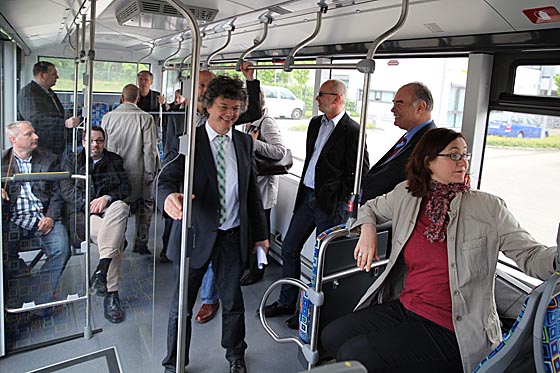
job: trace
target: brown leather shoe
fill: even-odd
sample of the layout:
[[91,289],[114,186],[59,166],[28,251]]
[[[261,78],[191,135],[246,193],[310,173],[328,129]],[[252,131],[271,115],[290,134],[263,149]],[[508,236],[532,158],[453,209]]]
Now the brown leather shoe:
[[205,323],[213,319],[215,316],[219,308],[219,301],[218,303],[212,304],[203,304],[200,309],[195,319],[196,323]]

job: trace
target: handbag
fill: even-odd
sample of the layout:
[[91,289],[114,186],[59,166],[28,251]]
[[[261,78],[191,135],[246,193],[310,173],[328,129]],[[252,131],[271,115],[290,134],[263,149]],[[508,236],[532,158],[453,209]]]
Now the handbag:
[[278,160],[272,159],[255,153],[255,157],[257,173],[258,176],[263,176],[280,175],[287,174],[293,163],[292,155],[290,149],[286,149],[286,153],[282,159]]
[[[293,161],[292,156],[290,149],[286,149],[286,152],[283,158],[279,160],[274,159],[255,153],[255,159],[257,175],[260,176],[265,176],[280,175],[287,174],[289,170],[293,165]],[[250,125],[249,131],[257,130],[260,129],[260,126],[266,117],[266,116],[261,119],[258,126]]]

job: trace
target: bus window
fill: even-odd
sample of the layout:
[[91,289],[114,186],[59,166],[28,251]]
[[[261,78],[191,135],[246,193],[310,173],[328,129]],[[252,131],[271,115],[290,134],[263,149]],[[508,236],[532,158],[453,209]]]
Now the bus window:
[[554,245],[557,230],[560,201],[558,197],[558,187],[560,179],[560,117],[501,111],[491,111],[489,115],[483,168],[480,186],[482,190],[501,196],[521,225],[531,233],[535,239],[547,245]]
[[560,65],[521,65],[516,68],[514,91],[513,94],[546,97],[556,97],[560,96]]

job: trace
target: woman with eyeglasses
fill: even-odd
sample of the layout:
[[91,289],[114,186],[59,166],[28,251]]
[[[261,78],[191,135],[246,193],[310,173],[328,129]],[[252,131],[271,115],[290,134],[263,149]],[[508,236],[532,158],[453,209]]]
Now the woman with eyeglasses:
[[478,364],[501,340],[501,332],[494,294],[494,284],[498,255],[500,251],[516,262],[523,271],[532,276],[545,280],[554,272],[556,249],[540,245],[521,227],[500,198],[484,192],[471,189],[468,169],[470,156],[464,136],[449,129],[439,128],[427,132],[415,147],[407,166],[407,180],[388,193],[370,201],[360,208],[354,228],[362,231],[354,252],[358,267],[368,272],[377,255],[376,224],[392,221],[392,247],[387,268],[365,293],[353,313],[342,317],[326,326],[321,336],[323,345],[338,360],[358,360],[371,372],[472,372]]

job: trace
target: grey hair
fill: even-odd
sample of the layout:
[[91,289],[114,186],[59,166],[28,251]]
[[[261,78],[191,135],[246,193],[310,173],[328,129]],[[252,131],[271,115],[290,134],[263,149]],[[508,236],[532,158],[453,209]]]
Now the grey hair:
[[17,136],[19,132],[19,128],[21,124],[26,124],[32,127],[31,123],[27,121],[17,121],[11,123],[6,126],[6,135],[9,137],[13,136]]
[[413,102],[416,103],[419,101],[424,101],[426,104],[426,111],[431,112],[433,109],[434,103],[432,94],[429,88],[424,84],[420,82],[413,82],[405,85],[405,86],[409,86],[412,88],[413,96]]

